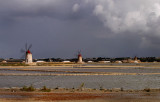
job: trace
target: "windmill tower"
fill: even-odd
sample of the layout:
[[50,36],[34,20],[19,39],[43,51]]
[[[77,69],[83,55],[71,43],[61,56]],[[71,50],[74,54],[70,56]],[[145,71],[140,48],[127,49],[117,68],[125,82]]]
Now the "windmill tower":
[[28,64],[32,63],[33,62],[32,55],[31,51],[30,50],[32,46],[33,45],[29,45],[29,48],[26,43],[25,47],[25,51],[24,49],[21,49],[21,52],[25,54],[24,56],[25,58],[25,63]]
[[135,56],[134,59],[136,62],[138,60],[137,56]]
[[82,56],[79,50],[78,55],[78,63],[83,63]]
[[26,62],[28,64],[33,62],[32,58],[32,54],[29,49],[26,51],[25,63]]

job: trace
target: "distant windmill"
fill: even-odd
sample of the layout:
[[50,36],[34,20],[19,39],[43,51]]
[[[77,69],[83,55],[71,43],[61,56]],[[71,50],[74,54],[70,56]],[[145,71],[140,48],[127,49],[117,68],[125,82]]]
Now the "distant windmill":
[[25,46],[25,50],[23,49],[21,49],[21,53],[24,53],[23,58],[25,55],[25,61],[28,65],[29,64],[33,62],[32,58],[32,54],[30,50],[32,46],[32,44],[31,44],[28,46],[26,42]]
[[83,63],[81,52],[82,51],[78,51],[78,63]]
[[136,61],[137,59],[138,61],[138,57],[137,56],[139,55],[135,54],[133,59]]

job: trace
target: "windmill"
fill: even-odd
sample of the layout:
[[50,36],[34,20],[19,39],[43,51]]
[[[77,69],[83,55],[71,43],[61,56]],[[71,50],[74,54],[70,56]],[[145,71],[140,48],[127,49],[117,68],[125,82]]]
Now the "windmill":
[[83,63],[81,52],[82,51],[78,51],[78,63]]
[[25,61],[28,65],[29,64],[33,62],[32,58],[32,54],[30,50],[32,46],[32,44],[31,44],[28,46],[26,42],[25,46],[25,50],[23,49],[21,49],[21,53],[24,53],[23,57],[25,57]]
[[137,56],[139,55],[135,54],[134,53],[134,57],[133,60],[136,61],[138,60],[138,57]]

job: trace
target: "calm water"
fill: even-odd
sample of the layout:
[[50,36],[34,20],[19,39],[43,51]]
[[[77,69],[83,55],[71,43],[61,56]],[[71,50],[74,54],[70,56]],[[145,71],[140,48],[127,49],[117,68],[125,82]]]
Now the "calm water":
[[110,75],[112,76],[0,76],[0,86],[1,88],[10,87],[23,87],[24,85],[28,86],[32,84],[33,85],[38,88],[39,88],[45,85],[48,87],[52,88],[59,87],[70,88],[74,87],[77,88],[83,83],[85,83],[85,87],[90,88],[98,88],[102,86],[102,87],[111,89],[112,88],[119,88],[123,87],[125,89],[135,89],[154,88],[160,88],[160,75],[128,75],[114,76]]
[[[109,89],[115,88],[134,89],[154,88],[160,88],[160,74],[156,75],[116,75],[118,76],[112,75],[104,75],[95,76],[91,75],[87,76],[0,76],[0,88],[20,87],[23,87],[24,85],[28,86],[33,85],[35,86],[33,87],[40,88],[45,85],[46,86],[50,88],[60,87],[63,88],[73,88],[73,87],[77,88],[83,83],[85,83],[85,87],[88,88],[94,88],[98,89],[101,87]],[[89,72],[110,72],[129,73],[160,73],[160,69],[144,68],[131,68],[123,69],[115,68],[107,69],[109,68],[104,69],[104,68],[93,69],[87,68],[89,69],[81,68],[83,69],[65,68],[56,69],[52,68],[40,68],[41,70],[62,71],[70,71]],[[65,72],[50,72],[32,71],[20,71],[14,70],[17,68],[7,68],[10,70],[2,69],[1,67],[0,72],[1,73],[67,73]]]

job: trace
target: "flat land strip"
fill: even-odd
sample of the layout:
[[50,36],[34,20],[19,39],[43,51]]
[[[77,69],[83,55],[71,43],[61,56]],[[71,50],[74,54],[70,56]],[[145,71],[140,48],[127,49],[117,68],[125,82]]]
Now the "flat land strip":
[[[155,69],[160,69],[160,64],[156,64],[152,63],[154,64],[152,65],[147,66],[142,64],[136,65],[122,65],[124,64],[116,65],[103,65],[105,64],[99,65],[89,65],[85,64],[79,65],[73,64],[69,65],[63,64],[58,64],[58,66],[0,66],[0,72],[1,70],[16,71],[26,71],[22,73],[0,73],[0,76],[33,76],[78,76],[95,75],[159,75],[160,73],[160,72],[149,73],[147,72],[140,73],[140,72],[135,73],[133,72],[113,72],[109,72],[105,71],[107,72],[92,71],[93,68],[93,70],[98,69],[102,70],[114,69],[126,70],[129,69],[148,69],[154,70]],[[83,69],[83,71],[79,71],[82,69]],[[28,73],[30,72],[35,72],[33,73]],[[45,72],[49,72],[50,73],[45,73]],[[89,70],[91,71],[86,71]],[[39,73],[40,72],[42,73]]]
[[92,93],[88,92],[47,92],[49,93],[45,92],[0,92],[0,101],[7,102],[29,102],[27,101],[34,102],[76,102],[74,101],[79,102],[118,102],[116,101],[121,102],[159,102],[160,100],[159,95],[160,97],[160,94],[156,92],[96,92]]

